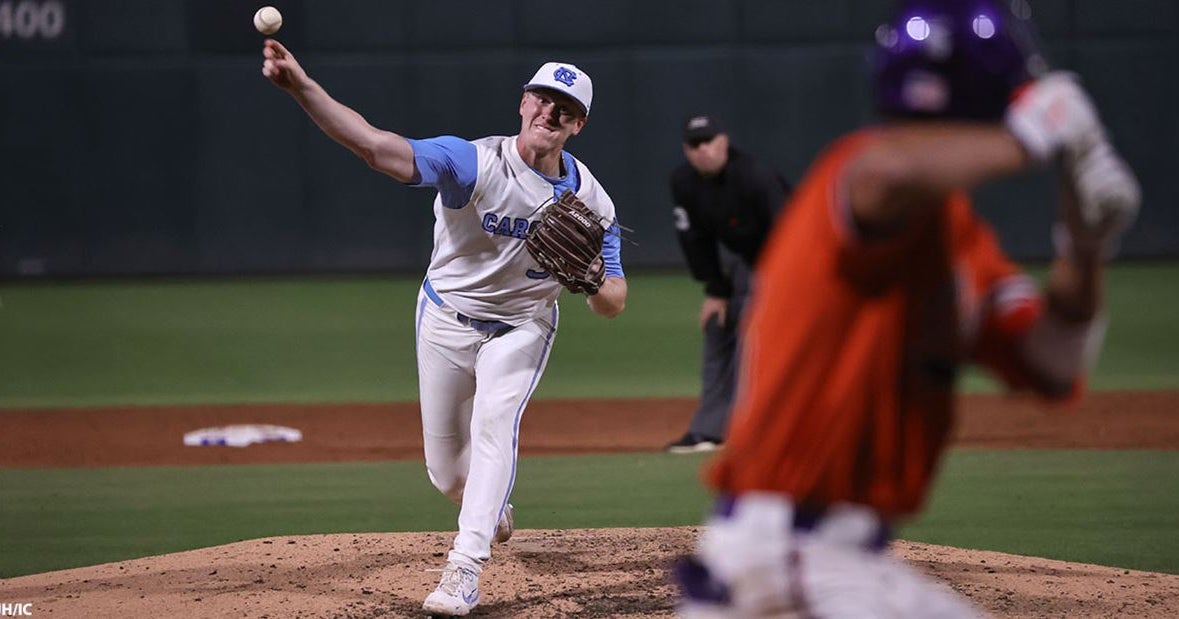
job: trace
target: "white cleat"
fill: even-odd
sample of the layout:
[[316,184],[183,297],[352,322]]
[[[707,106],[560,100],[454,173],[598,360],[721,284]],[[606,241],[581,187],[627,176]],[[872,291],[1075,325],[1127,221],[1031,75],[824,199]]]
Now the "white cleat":
[[514,530],[514,508],[509,502],[505,507],[496,528],[494,538],[494,543],[503,543],[509,540],[513,534]]
[[423,610],[435,616],[466,616],[476,607],[479,601],[479,574],[472,568],[448,562],[445,567],[438,587],[424,601]]

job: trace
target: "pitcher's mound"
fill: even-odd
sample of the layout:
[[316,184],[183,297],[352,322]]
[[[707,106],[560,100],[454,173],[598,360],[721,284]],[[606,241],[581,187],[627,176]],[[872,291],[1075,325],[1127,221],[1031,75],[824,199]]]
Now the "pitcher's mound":
[[[276,537],[155,557],[0,580],[0,601],[30,604],[33,616],[80,617],[248,616],[253,617],[421,617],[420,604],[437,583],[453,532],[429,533],[359,534]],[[493,547],[494,556],[481,579],[482,602],[474,617],[648,617],[673,615],[674,590],[667,580],[667,567],[675,557],[691,551],[698,533],[697,527],[649,529],[521,530],[506,545]],[[992,614],[1011,617],[1179,617],[1179,576],[900,542],[892,549],[920,568],[948,582]]]

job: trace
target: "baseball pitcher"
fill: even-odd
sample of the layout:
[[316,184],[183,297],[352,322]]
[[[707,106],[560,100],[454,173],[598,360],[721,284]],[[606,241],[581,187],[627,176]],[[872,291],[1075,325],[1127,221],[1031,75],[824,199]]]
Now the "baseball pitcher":
[[267,39],[262,74],[293,97],[324,132],[378,170],[405,184],[436,189],[433,254],[416,303],[416,344],[426,465],[433,486],[460,506],[457,534],[437,588],[425,600],[423,610],[436,615],[465,616],[479,603],[479,578],[493,541],[505,542],[512,534],[513,508],[509,501],[515,477],[520,420],[546,366],[558,325],[558,297],[562,289],[585,295],[590,309],[609,319],[622,312],[627,297],[614,203],[587,167],[563,149],[566,141],[584,128],[593,99],[590,75],[570,63],[546,62],[524,87],[518,110],[521,120],[519,135],[488,137],[471,141],[451,136],[415,140],[373,127],[356,112],[331,98],[302,68],[283,44]]

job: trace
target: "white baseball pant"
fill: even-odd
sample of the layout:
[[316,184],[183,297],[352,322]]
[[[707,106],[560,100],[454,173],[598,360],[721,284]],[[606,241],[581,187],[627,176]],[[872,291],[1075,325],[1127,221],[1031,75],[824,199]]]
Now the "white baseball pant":
[[453,309],[439,304],[441,300],[423,290],[417,299],[416,342],[425,457],[428,474],[435,488],[461,506],[458,521],[459,531],[448,559],[471,567],[481,572],[482,564],[490,558],[490,547],[499,518],[509,499],[516,473],[519,424],[527,403],[543,374],[557,329],[558,315],[556,305],[547,319],[535,319],[500,333],[478,330]]

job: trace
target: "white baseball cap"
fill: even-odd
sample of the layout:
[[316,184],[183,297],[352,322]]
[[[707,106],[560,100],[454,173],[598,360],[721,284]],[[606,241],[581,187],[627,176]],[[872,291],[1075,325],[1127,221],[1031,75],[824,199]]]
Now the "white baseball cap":
[[535,88],[548,88],[565,94],[580,103],[588,117],[593,95],[592,81],[589,75],[571,63],[553,62],[547,62],[540,68],[529,82],[524,86],[524,90],[529,90]]

